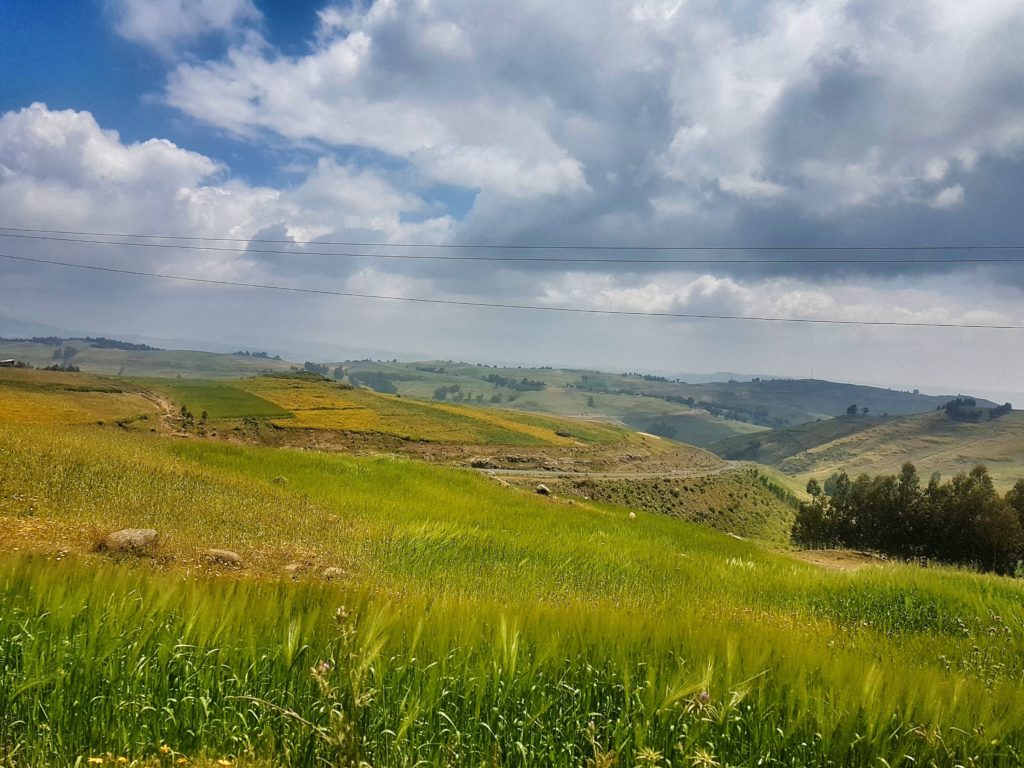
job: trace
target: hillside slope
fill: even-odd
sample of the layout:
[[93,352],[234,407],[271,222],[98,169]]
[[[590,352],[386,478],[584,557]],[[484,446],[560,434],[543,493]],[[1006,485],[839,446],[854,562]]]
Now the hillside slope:
[[347,361],[339,364],[352,382],[420,398],[442,397],[531,411],[604,418],[703,447],[728,438],[770,428],[783,428],[846,414],[852,404],[872,415],[904,415],[931,412],[952,398],[859,385],[808,379],[760,379],[751,381],[692,384],[662,377],[572,369],[496,367],[446,361],[407,363],[370,361]]
[[708,449],[725,459],[753,461],[769,465],[777,465],[785,459],[824,444],[892,421],[897,417],[858,415],[817,420],[793,427],[728,438],[709,445]]
[[[4,340],[0,339],[0,359],[12,358],[40,368],[59,362],[79,367],[84,372],[112,375],[220,379],[254,375],[262,373],[290,370],[293,364],[275,359],[199,351],[150,349],[145,350],[96,347],[84,339],[65,339],[59,344]],[[66,358],[54,359],[55,354],[69,347],[76,353]]]
[[832,439],[774,462],[774,466],[785,473],[802,477],[824,477],[836,471],[851,473],[895,473],[904,462],[913,461],[924,478],[936,471],[945,476],[968,470],[976,464],[986,464],[999,488],[1005,489],[1024,476],[1024,411],[1014,411],[994,421],[977,423],[953,421],[940,412],[887,420],[865,429]]

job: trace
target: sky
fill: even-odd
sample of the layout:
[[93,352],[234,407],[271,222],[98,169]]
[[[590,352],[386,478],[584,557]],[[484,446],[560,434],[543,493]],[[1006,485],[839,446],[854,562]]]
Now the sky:
[[[1024,5],[1017,0],[607,0],[501,3],[484,0],[384,0],[336,3],[234,0],[7,0],[0,11],[0,227],[213,238],[146,242],[216,246],[222,250],[136,247],[0,236],[0,254],[134,271],[342,293],[585,309],[799,319],[1024,325],[1024,265],[963,262],[973,258],[1024,259],[1024,250],[963,251],[949,246],[1024,246]],[[1024,330],[834,325],[586,314],[411,303],[176,281],[0,259],[0,334],[76,332],[167,340],[168,345],[268,349],[296,359],[334,360],[358,356],[456,359],[676,373],[722,371],[827,379],[1024,401]],[[398,255],[552,256],[564,261],[488,262],[387,257]],[[947,250],[846,252],[785,249],[939,245]],[[646,251],[651,246],[773,247],[774,251]],[[509,250],[509,245],[618,246],[621,251]],[[615,258],[615,263],[566,264],[577,258]],[[821,263],[840,257],[872,260],[861,264]],[[717,263],[648,263],[698,257]]]

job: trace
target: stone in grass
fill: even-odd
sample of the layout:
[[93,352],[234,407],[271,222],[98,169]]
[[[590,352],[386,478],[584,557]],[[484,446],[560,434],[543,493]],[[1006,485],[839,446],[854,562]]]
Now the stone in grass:
[[208,549],[203,552],[203,558],[210,563],[235,567],[239,567],[243,564],[240,555],[232,551],[223,549]]
[[295,576],[299,574],[303,569],[303,564],[295,562],[286,564],[282,569],[282,572],[286,575]]
[[550,495],[550,489],[545,485],[541,483],[536,486],[535,493],[546,496]]
[[116,531],[109,534],[98,544],[97,550],[108,552],[139,555],[148,553],[156,544],[159,538],[159,533],[154,529],[131,528]]
[[344,569],[337,567],[327,567],[322,572],[322,577],[326,580],[331,581],[341,579],[344,575]]

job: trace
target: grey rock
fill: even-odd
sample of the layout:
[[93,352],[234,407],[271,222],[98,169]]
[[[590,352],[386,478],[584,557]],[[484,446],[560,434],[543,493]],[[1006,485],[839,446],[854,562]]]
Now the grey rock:
[[203,552],[203,558],[212,563],[237,567],[242,565],[242,561],[240,555],[232,551],[223,549],[208,549]]
[[141,554],[148,552],[159,541],[159,533],[154,529],[131,528],[112,532],[103,539],[98,548],[102,551]]

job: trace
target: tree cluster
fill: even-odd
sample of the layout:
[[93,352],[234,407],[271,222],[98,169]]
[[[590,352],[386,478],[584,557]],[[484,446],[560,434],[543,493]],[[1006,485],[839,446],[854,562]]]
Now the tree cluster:
[[[358,385],[364,385],[372,389],[377,392],[389,394],[398,394],[398,389],[394,382],[396,376],[381,372],[371,372],[353,372],[348,376],[351,383]],[[334,378],[338,378],[336,373]]]
[[958,397],[941,406],[948,418],[956,421],[977,422],[984,420],[994,420],[1012,411],[1012,405],[1008,403],[990,408],[978,407],[975,399]]
[[1004,497],[998,493],[986,468],[980,465],[945,482],[935,473],[923,488],[914,464],[907,462],[898,475],[870,476],[863,474],[852,480],[846,473],[833,474],[822,486],[813,479],[806,486],[812,500],[801,504],[792,531],[793,542],[803,546],[869,549],[904,558],[930,558],[949,563],[965,564],[1000,573],[1015,573],[1024,557],[1024,480],[1019,481]]
[[490,374],[482,379],[500,388],[503,387],[518,391],[539,391],[545,389],[545,383],[540,380],[530,380],[525,377],[519,380],[495,374]]
[[274,360],[280,361],[281,359],[280,355],[270,356],[268,352],[264,351],[259,351],[251,352],[242,350],[231,353],[235,356]]
[[140,343],[134,343],[103,337],[85,337],[81,340],[88,343],[92,348],[115,349],[129,351],[159,351],[159,348]]
[[303,370],[311,373],[318,374],[326,379],[330,376],[331,370],[329,366],[325,364],[319,364],[307,361],[303,366]]

